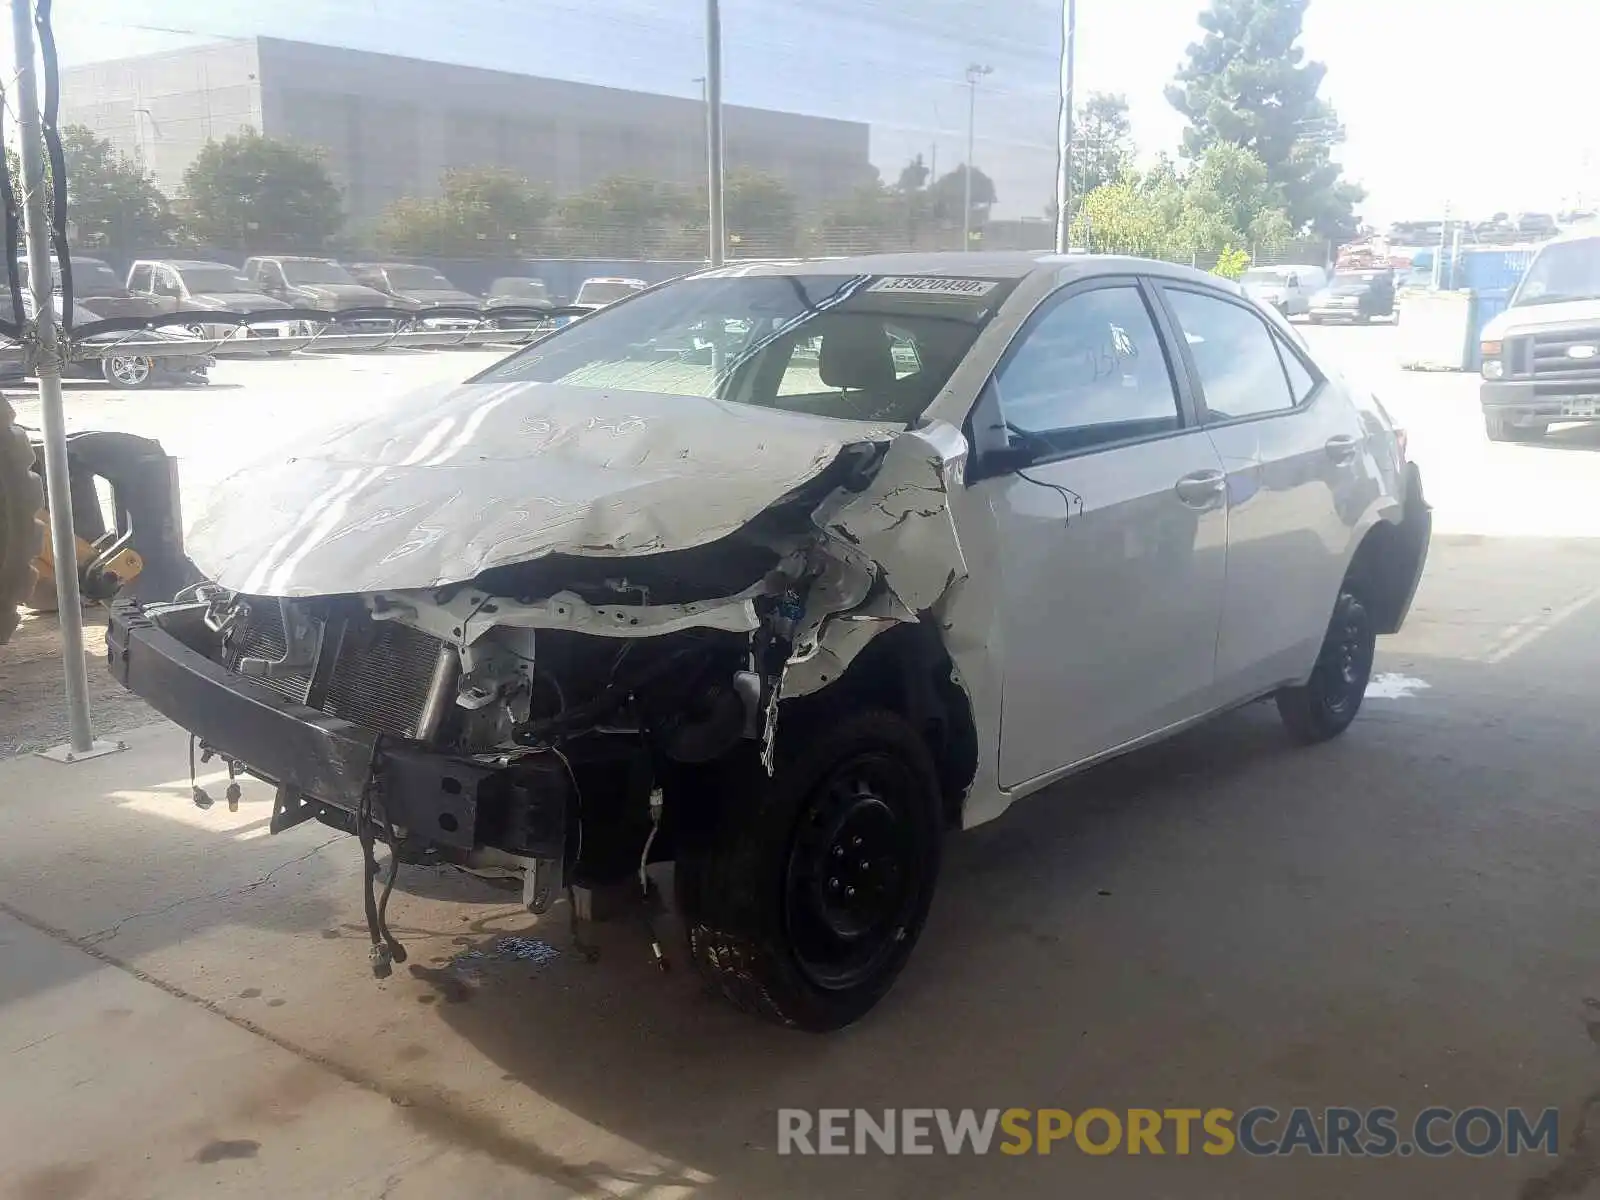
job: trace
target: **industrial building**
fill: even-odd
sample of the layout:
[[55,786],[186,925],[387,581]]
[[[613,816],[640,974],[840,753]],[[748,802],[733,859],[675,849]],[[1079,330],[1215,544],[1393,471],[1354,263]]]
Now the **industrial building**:
[[[518,171],[558,196],[580,192],[606,177],[624,174],[689,186],[705,179],[704,108],[695,100],[264,37],[235,40],[67,69],[62,76],[61,122],[85,125],[146,164],[164,193],[180,195],[184,172],[205,144],[251,126],[269,136],[321,147],[354,224],[368,223],[400,196],[433,196],[445,170],[495,166]],[[746,107],[724,107],[724,143],[728,166],[760,169],[785,180],[804,206],[812,206],[848,193],[871,174],[868,124]]]

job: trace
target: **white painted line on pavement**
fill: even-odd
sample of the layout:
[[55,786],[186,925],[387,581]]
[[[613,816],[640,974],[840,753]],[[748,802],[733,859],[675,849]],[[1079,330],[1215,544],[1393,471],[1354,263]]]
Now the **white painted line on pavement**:
[[1494,647],[1481,660],[1489,664],[1497,664],[1517,653],[1600,599],[1600,587],[1581,595],[1560,608],[1525,619],[1506,628]]

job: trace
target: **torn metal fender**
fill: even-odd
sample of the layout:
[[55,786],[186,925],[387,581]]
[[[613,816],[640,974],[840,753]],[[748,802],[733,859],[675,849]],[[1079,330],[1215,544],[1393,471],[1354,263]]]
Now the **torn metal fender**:
[[803,653],[798,649],[785,666],[778,691],[779,698],[784,699],[811,694],[837,680],[867,645],[880,634],[901,623],[900,618],[855,614],[827,618],[820,635]]
[[367,598],[374,620],[397,620],[465,650],[494,629],[557,629],[616,638],[649,638],[698,627],[748,635],[760,626],[753,599],[767,592],[769,585],[764,581],[736,595],[704,601],[669,605],[592,605],[571,591],[564,591],[530,604],[467,589],[441,604],[424,592],[377,593]]
[[836,492],[815,511],[812,518],[828,536],[847,545],[849,554],[872,562],[903,607],[913,616],[931,610],[955,582],[968,576],[968,568],[952,516],[949,494],[963,484],[968,451],[967,441],[959,429],[941,420],[901,433],[891,442],[869,487],[858,493]]
[[[824,549],[857,569],[834,572],[849,585],[841,588],[813,590],[779,689],[780,698],[807,695],[835,681],[872,639],[899,623],[918,620],[920,614],[934,609],[955,584],[969,575],[954,523],[948,496],[963,481],[968,444],[959,430],[945,422],[902,433],[891,443],[871,484],[861,492],[836,491],[812,516],[828,539]],[[881,579],[883,588],[869,598],[859,581]]]

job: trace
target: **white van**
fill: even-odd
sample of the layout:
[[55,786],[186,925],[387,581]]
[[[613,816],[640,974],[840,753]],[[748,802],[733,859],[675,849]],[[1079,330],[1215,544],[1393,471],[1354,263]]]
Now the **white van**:
[[1303,315],[1309,311],[1311,298],[1327,285],[1327,272],[1321,267],[1294,264],[1253,268],[1245,272],[1239,282],[1246,294],[1262,305],[1276,308],[1286,316]]

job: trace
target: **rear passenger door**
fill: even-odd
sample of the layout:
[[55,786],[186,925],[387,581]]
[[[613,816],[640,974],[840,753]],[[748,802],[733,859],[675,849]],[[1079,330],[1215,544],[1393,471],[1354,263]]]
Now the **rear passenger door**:
[[1168,283],[1161,288],[1194,380],[1199,415],[1227,473],[1227,583],[1217,650],[1217,687],[1231,698],[1242,698],[1307,677],[1323,640],[1367,491],[1363,432],[1353,407],[1273,323],[1242,299],[1198,285]]

